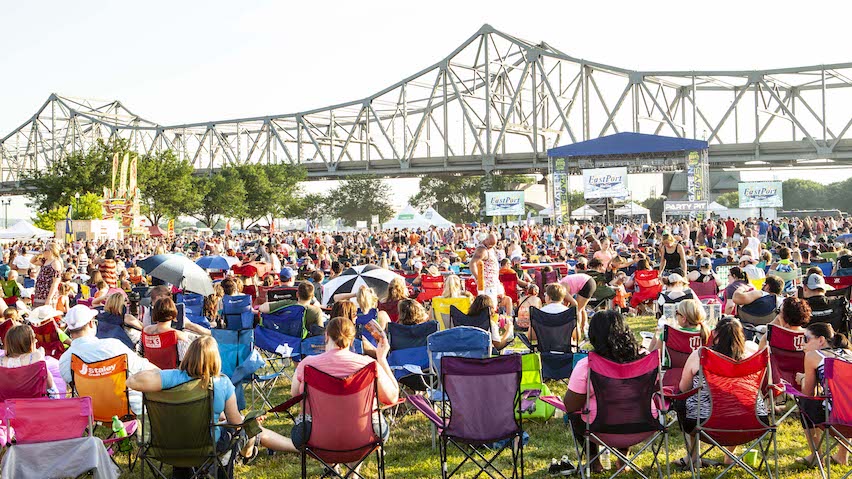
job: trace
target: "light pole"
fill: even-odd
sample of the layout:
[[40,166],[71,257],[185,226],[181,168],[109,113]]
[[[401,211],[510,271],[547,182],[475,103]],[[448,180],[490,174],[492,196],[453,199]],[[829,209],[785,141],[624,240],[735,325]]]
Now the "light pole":
[[8,228],[8,207],[11,203],[11,198],[7,198],[9,199],[4,199],[0,200],[0,205],[1,203],[4,207],[4,228]]
[[77,214],[77,210],[79,206],[79,202],[80,194],[79,192],[76,192],[74,198],[75,196],[74,212],[73,212],[75,216]]

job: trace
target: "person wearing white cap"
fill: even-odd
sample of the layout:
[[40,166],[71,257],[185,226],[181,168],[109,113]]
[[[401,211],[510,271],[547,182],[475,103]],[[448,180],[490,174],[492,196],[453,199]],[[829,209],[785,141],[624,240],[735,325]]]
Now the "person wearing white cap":
[[[68,383],[73,382],[73,375],[71,369],[71,359],[74,354],[85,362],[89,363],[112,358],[123,354],[127,356],[128,376],[144,370],[158,369],[147,360],[141,357],[118,340],[111,338],[103,339],[96,337],[97,327],[96,317],[98,312],[83,305],[76,305],[67,312],[64,318],[68,333],[72,340],[71,345],[62,355],[59,360],[59,369],[64,380]],[[136,391],[128,390],[128,397],[131,409],[137,415],[142,413],[142,394]]]
[[739,265],[746,274],[749,280],[761,279],[766,277],[765,271],[760,268],[756,267],[757,260],[753,257],[749,255],[742,255],[739,260]]
[[696,297],[692,290],[688,286],[687,280],[677,273],[671,273],[666,278],[667,288],[662,292],[658,298],[658,304],[661,306],[665,304],[673,304],[688,299],[695,299]]
[[810,300],[810,298],[820,296],[824,297],[828,287],[822,275],[815,273],[809,275],[804,283],[803,293],[803,297]]

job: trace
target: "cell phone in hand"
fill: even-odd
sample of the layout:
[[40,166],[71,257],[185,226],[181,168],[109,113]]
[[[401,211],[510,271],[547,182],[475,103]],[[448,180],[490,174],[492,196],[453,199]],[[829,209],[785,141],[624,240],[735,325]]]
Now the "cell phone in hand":
[[372,320],[365,324],[365,328],[370,334],[376,342],[382,341],[384,334],[379,324],[374,320]]

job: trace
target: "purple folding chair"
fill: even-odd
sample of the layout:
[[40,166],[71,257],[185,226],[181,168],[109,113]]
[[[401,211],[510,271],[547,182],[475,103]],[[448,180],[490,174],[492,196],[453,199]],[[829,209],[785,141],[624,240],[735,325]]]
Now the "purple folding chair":
[[[441,360],[441,381],[448,400],[441,403],[439,416],[423,396],[411,396],[409,401],[435,425],[440,436],[439,444],[442,479],[448,479],[454,475],[469,461],[478,468],[479,474],[503,478],[507,477],[494,463],[504,450],[511,449],[512,479],[524,477],[522,412],[521,407],[520,382],[522,373],[522,359],[520,355],[507,355],[493,358],[481,359],[445,356]],[[465,458],[448,474],[448,448],[450,443],[463,454]],[[487,445],[496,450],[490,458],[485,457],[481,448]]]

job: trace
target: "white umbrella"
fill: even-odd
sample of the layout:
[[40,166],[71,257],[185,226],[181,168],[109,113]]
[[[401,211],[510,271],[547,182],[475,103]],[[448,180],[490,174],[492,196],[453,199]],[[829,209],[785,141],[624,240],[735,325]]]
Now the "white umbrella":
[[323,295],[322,304],[327,305],[332,304],[334,295],[345,293],[354,293],[358,291],[363,284],[372,288],[380,298],[386,297],[389,283],[395,278],[401,278],[403,277],[389,270],[373,265],[358,265],[350,268],[342,272],[341,275],[331,280],[323,286]]
[[207,296],[214,293],[212,281],[207,272],[188,258],[182,255],[170,254],[162,254],[148,257],[138,262],[140,267],[153,277],[180,287],[186,290]]

